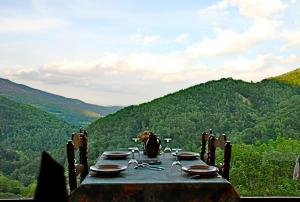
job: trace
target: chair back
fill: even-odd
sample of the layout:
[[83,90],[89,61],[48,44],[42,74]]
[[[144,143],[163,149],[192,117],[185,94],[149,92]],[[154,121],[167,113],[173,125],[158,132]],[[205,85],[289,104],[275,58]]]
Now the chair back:
[[[210,133],[203,132],[201,136],[202,141],[200,158],[209,165],[216,166],[219,168],[219,174],[224,178],[228,180],[229,180],[230,163],[231,159],[231,152],[232,146],[230,141],[227,141],[227,138],[225,134],[221,134],[217,140],[215,136],[210,130]],[[216,148],[220,148],[225,151],[224,152],[223,159],[223,163],[219,166],[216,165]],[[206,151],[206,144],[208,148],[207,154]]]
[[[68,170],[69,183],[70,189],[72,192],[77,186],[77,177],[80,173],[80,184],[88,174],[88,165],[87,161],[88,157],[87,156],[88,152],[87,149],[87,145],[88,135],[86,130],[80,130],[80,132],[78,133],[73,133],[72,135],[72,139],[68,140],[67,147]],[[75,156],[75,151],[79,149],[79,164],[76,163]]]
[[201,135],[201,146],[200,159],[208,164],[208,152],[207,154],[206,149],[208,142],[210,136],[213,135],[213,132],[211,128],[209,131],[209,133],[207,133],[204,131]]

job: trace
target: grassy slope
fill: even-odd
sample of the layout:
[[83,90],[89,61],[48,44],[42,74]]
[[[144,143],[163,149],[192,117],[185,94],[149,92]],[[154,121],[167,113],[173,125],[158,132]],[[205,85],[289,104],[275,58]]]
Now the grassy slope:
[[288,72],[282,75],[275,77],[272,78],[272,79],[284,82],[285,83],[298,86],[300,87],[300,68],[299,68],[297,69],[296,69],[290,72]]

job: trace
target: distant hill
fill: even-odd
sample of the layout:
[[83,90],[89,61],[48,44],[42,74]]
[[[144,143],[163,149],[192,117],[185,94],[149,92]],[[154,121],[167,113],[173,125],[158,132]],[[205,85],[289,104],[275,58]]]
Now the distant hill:
[[68,123],[57,117],[49,113],[26,104],[17,103],[4,97],[0,96],[0,174],[3,173],[11,178],[16,179],[26,184],[32,183],[38,173],[41,151],[49,151],[58,161],[63,162],[65,158],[65,145],[70,136],[73,131],[73,129]]
[[[132,146],[131,138],[141,131],[148,129],[156,133],[161,137],[171,136],[174,140],[172,142],[173,146],[178,146],[188,150],[196,150],[199,146],[199,134],[203,131],[212,128],[217,134],[225,132],[233,142],[253,143],[256,141],[266,141],[279,135],[294,138],[300,138],[300,88],[297,86],[290,85],[271,79],[267,79],[257,83],[250,83],[239,80],[235,80],[228,78],[197,85],[137,106],[130,106],[104,118],[99,119],[89,126],[91,151],[123,146]],[[291,73],[289,77],[293,78],[295,73]],[[91,155],[97,155],[97,153]]]
[[296,69],[292,71],[276,77],[270,78],[278,81],[281,81],[288,84],[295,85],[300,87],[300,68]]
[[0,95],[8,98],[17,102],[29,104],[56,115],[60,117],[70,123],[74,125],[86,125],[91,122],[98,118],[116,112],[123,107],[117,106],[100,106],[86,103],[80,100],[76,99],[72,99],[38,90],[24,85],[15,83],[6,79],[0,78]]

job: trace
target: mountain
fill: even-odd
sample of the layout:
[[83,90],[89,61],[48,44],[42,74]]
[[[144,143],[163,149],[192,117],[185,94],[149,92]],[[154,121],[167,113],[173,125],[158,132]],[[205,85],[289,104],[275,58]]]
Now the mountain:
[[292,71],[276,77],[272,78],[270,79],[272,79],[283,82],[288,84],[295,85],[299,87],[300,87],[300,68],[298,68]]
[[[137,106],[130,106],[96,121],[89,125],[89,159],[96,159],[103,150],[112,150],[134,146],[142,147],[142,143],[134,143],[131,139],[143,130],[150,130],[158,135],[161,139],[172,136],[173,140],[168,144],[172,148],[181,148],[185,151],[200,152],[200,133],[212,128],[215,134],[225,133],[233,143],[230,167],[230,182],[242,196],[299,196],[299,183],[292,179],[292,174],[297,157],[300,151],[300,87],[276,78],[267,79],[256,83],[251,83],[227,78],[200,84],[165,96]],[[296,71],[286,74],[289,81],[299,79]],[[222,155],[217,150],[217,164],[222,163]],[[162,140],[162,148],[167,144]]]
[[38,172],[40,157],[42,151],[48,151],[58,160],[63,163],[65,158],[65,145],[70,136],[73,131],[73,129],[68,123],[57,117],[49,113],[32,106],[15,102],[4,97],[0,96],[0,174],[2,173],[12,179],[21,181],[23,184],[28,185],[34,181]]
[[98,118],[116,112],[123,107],[117,106],[100,106],[86,103],[77,99],[72,99],[38,90],[24,85],[15,83],[6,79],[0,78],[0,95],[8,98],[14,101],[21,103],[29,104],[58,116],[70,123],[74,125],[86,125],[91,122]]
[[[92,158],[98,155],[99,150],[110,148],[132,146],[131,138],[135,136],[142,131],[148,129],[158,134],[161,138],[169,136],[173,138],[172,144],[187,150],[196,150],[199,146],[199,134],[203,131],[212,128],[217,134],[226,133],[234,143],[253,143],[257,141],[263,142],[281,135],[292,138],[300,138],[300,125],[299,121],[300,113],[300,88],[274,79],[267,79],[257,83],[250,83],[239,80],[235,80],[228,78],[197,85],[137,106],[130,106],[123,109],[114,114],[109,115],[94,122],[89,126],[88,130],[90,134],[90,151],[97,151],[97,153],[91,153]],[[293,78],[295,71],[288,76]]]
[[[199,151],[199,135],[202,131],[212,128],[216,134],[226,133],[234,144],[231,172],[232,182],[239,190],[244,195],[278,194],[299,195],[299,185],[291,180],[289,171],[293,169],[295,159],[299,153],[300,121],[300,88],[297,84],[285,82],[300,79],[297,75],[299,71],[294,71],[289,73],[255,83],[250,83],[229,78],[205,83],[193,86],[140,105],[126,107],[117,112],[99,119],[88,126],[89,138],[89,164],[93,165],[94,161],[103,150],[126,148],[130,146],[138,146],[130,139],[143,130],[151,130],[162,138],[171,136],[173,139],[169,145],[173,147],[179,147],[188,151]],[[0,197],[33,196],[35,185],[35,181],[38,171],[41,151],[46,150],[57,160],[65,166],[65,144],[74,130],[74,127],[54,114],[46,112],[43,104],[60,109],[64,113],[61,103],[54,105],[55,101],[63,98],[65,106],[68,99],[50,94],[8,81],[0,79],[1,93],[7,97],[0,96]],[[265,190],[265,179],[272,180],[270,191]],[[35,105],[24,103],[34,100],[29,96],[35,96]],[[17,101],[9,100],[9,96],[18,100]],[[280,188],[283,183],[286,188]]]

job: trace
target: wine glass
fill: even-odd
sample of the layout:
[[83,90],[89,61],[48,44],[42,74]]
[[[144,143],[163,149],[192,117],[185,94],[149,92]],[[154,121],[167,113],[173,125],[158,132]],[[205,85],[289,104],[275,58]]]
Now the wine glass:
[[169,137],[168,138],[164,138],[164,139],[166,142],[166,147],[164,149],[163,154],[167,153],[171,153],[172,150],[171,149],[169,146],[169,142],[173,139]]
[[140,138],[135,137],[133,138],[132,139],[136,144],[139,139]]
[[183,149],[177,148],[176,148],[172,150],[176,151],[175,152],[175,161],[172,163],[171,168],[171,175],[173,175],[179,172],[180,172],[181,175],[181,171],[182,165],[178,159],[178,152],[182,150]]
[[132,164],[133,167],[135,167],[139,165],[137,160],[135,159],[134,154],[137,148],[138,151],[138,148],[136,147],[130,147],[127,149],[131,150],[132,156],[132,157],[128,162],[128,166],[129,168]]
[[[139,139],[140,138],[134,137],[131,139],[135,142],[135,146],[139,145],[137,143]],[[140,158],[140,152],[138,147],[133,148],[135,149],[134,152],[137,152],[139,156],[139,160]]]

